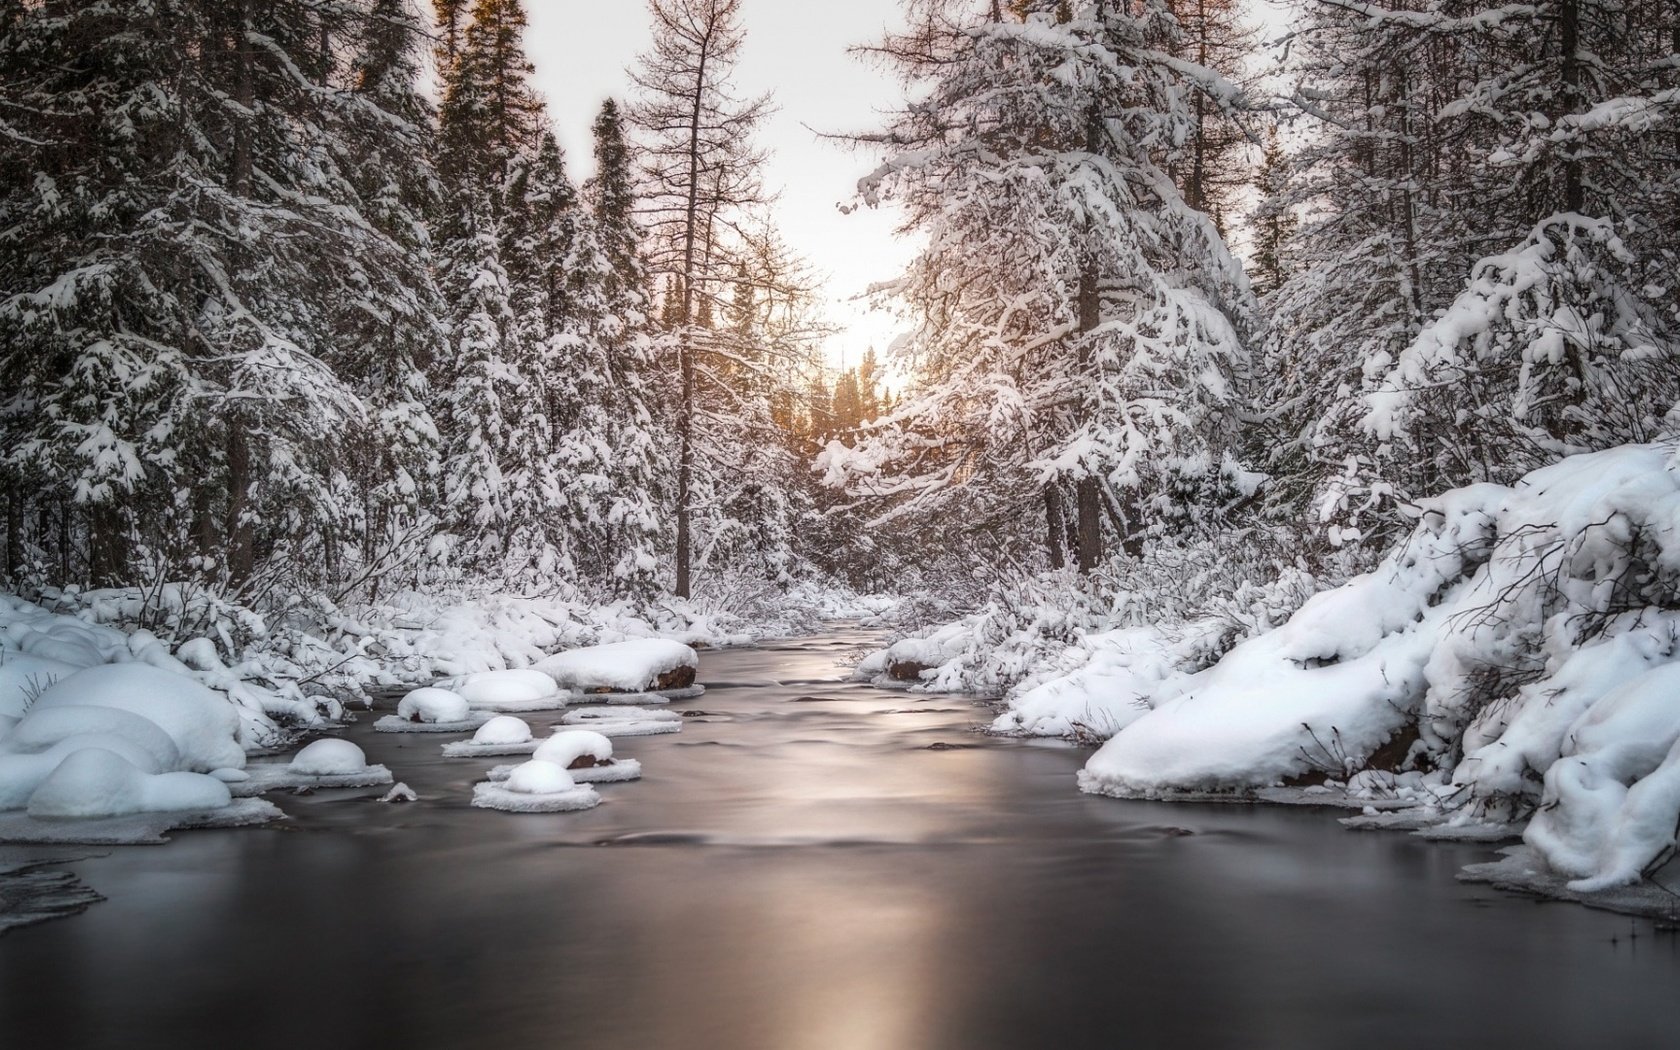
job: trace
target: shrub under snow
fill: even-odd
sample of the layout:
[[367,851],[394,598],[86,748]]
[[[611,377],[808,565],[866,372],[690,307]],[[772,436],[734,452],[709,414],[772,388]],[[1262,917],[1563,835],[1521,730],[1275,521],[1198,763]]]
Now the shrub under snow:
[[1240,644],[1213,666],[1148,693],[1145,710],[1092,756],[1080,780],[1087,791],[1131,797],[1258,788],[1305,776],[1348,777],[1378,763],[1425,774],[1411,779],[1441,820],[1505,822],[1535,816],[1525,836],[1554,869],[1589,889],[1634,881],[1672,849],[1680,816],[1680,677],[1680,517],[1680,460],[1670,445],[1635,445],[1571,458],[1532,473],[1514,486],[1472,485],[1427,502],[1416,531],[1373,572],[1313,598],[1283,626]]

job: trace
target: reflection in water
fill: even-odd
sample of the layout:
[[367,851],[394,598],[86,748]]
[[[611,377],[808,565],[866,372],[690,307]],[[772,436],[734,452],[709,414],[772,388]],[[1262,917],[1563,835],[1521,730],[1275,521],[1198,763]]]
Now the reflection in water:
[[706,653],[704,679],[748,684],[710,690],[680,735],[619,741],[620,751],[645,763],[643,782],[603,787],[604,805],[580,815],[516,816],[469,809],[470,787],[494,761],[443,761],[435,739],[379,736],[357,726],[352,736],[423,795],[421,804],[384,807],[343,792],[277,799],[294,818],[284,830],[183,833],[171,847],[126,849],[74,867],[110,900],[78,918],[18,931],[0,941],[0,1027],[7,1047],[499,1047],[893,1050],[1143,1046],[1290,1048],[1399,1044],[1658,1047],[1673,1037],[1680,952],[1645,926],[1637,955],[1625,941],[1629,921],[1562,906],[1541,906],[1455,883],[1454,871],[1483,851],[1339,829],[1325,813],[1230,806],[1168,806],[1081,797],[1071,783],[1083,753],[1056,744],[983,741],[967,733],[978,713],[957,704],[837,683],[844,637],[775,650]]

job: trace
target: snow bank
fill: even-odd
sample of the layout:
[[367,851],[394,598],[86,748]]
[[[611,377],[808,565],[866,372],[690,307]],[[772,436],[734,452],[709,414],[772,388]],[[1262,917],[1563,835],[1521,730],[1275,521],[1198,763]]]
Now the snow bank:
[[1086,791],[1130,797],[1256,789],[1317,777],[1364,792],[1381,786],[1386,771],[1441,823],[1502,825],[1534,816],[1524,837],[1546,863],[1582,892],[1634,883],[1673,849],[1680,802],[1680,612],[1680,516],[1680,468],[1673,445],[1628,446],[1571,458],[1532,473],[1514,486],[1472,485],[1427,502],[1415,532],[1373,572],[1313,598],[1282,627],[1239,644],[1212,667],[1154,689],[1149,708],[1120,729],[1089,761],[1079,780]]
[[155,723],[172,739],[178,750],[182,769],[204,772],[222,768],[239,768],[245,764],[245,750],[238,744],[239,718],[226,699],[191,679],[144,664],[105,664],[85,668],[55,683],[42,693],[30,710],[45,712],[60,707],[94,707],[126,711]]
[[699,663],[697,653],[688,645],[665,639],[640,639],[578,649],[548,657],[535,664],[535,669],[549,676],[562,688],[585,694],[638,693],[669,689],[685,689],[692,686]]
[[215,809],[229,805],[233,799],[227,786],[218,779],[200,773],[184,772],[149,773],[135,766],[123,756],[103,748],[87,747],[70,754],[43,780],[30,797],[27,809],[29,816],[38,819],[97,819],[151,812],[161,813]]

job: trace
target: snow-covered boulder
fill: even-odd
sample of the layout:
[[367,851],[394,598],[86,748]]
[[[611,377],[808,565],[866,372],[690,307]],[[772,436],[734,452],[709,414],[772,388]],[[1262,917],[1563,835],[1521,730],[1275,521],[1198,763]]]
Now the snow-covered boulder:
[[138,662],[87,667],[58,681],[41,693],[30,713],[63,706],[102,707],[131,712],[156,724],[173,740],[179,752],[182,770],[199,772],[242,767],[246,761],[245,751],[238,742],[239,718],[226,698],[186,677]]
[[[563,730],[540,742],[534,749],[533,760],[551,763],[565,770],[579,783],[613,783],[640,779],[641,764],[633,759],[615,759],[612,741],[602,734],[586,730]],[[493,782],[502,781],[520,767],[505,766],[492,769],[487,778]]]
[[514,716],[501,715],[493,717],[480,726],[470,741],[451,742],[443,746],[444,757],[488,757],[509,755],[530,754],[536,749],[537,742],[528,723]]
[[286,763],[263,762],[251,764],[245,771],[248,775],[246,779],[232,783],[230,787],[236,796],[246,797],[282,788],[330,789],[381,786],[393,783],[394,777],[386,766],[368,763],[364,751],[352,742],[335,738],[324,738],[312,742],[300,750]]
[[124,756],[102,748],[86,747],[67,756],[41,783],[29,798],[28,813],[31,818],[52,820],[109,818],[141,813],[211,810],[228,806],[233,801],[228,787],[214,777],[192,772],[151,773],[135,766]]
[[697,653],[688,645],[665,639],[638,639],[577,649],[551,656],[534,665],[534,669],[548,675],[558,686],[579,693],[592,695],[685,692],[694,689],[699,663]]
[[515,712],[558,709],[564,707],[570,698],[547,673],[532,669],[512,669],[479,672],[440,681],[436,688],[452,691],[463,697],[473,710],[485,712]]
[[478,744],[499,745],[523,744],[533,741],[533,733],[528,723],[516,717],[510,716],[497,716],[484,724],[474,735],[473,742]]
[[369,769],[365,754],[359,746],[351,742],[333,738],[325,738],[313,742],[301,749],[289,763],[290,770],[297,774],[317,777],[346,775],[362,773]]
[[521,813],[547,813],[585,810],[600,804],[600,797],[591,787],[577,783],[566,769],[549,761],[533,760],[512,768],[501,783],[483,782],[475,785],[472,806]]
[[399,718],[412,722],[434,724],[462,723],[468,720],[471,714],[468,700],[457,692],[433,687],[426,687],[413,690],[406,694],[399,703],[397,714]]

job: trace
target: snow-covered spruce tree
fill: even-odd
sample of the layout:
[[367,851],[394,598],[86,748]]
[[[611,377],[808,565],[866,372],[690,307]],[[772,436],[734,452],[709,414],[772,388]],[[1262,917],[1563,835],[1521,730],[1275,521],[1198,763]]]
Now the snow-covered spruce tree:
[[606,99],[592,127],[596,175],[585,187],[591,221],[566,266],[571,276],[572,323],[580,344],[589,347],[604,381],[583,405],[584,417],[574,427],[580,436],[593,434],[601,445],[595,464],[600,482],[587,493],[589,539],[579,545],[588,571],[623,595],[646,598],[658,592],[662,509],[669,486],[646,374],[652,363],[648,274],[640,249],[641,235],[635,220],[634,169],[621,111],[613,99]]
[[1499,238],[1452,300],[1382,373],[1365,422],[1384,445],[1384,468],[1414,495],[1472,481],[1507,482],[1566,455],[1652,439],[1669,431],[1680,390],[1680,282],[1674,275],[1680,256],[1680,137],[1680,79],[1674,10],[1667,3],[1560,0],[1508,13],[1492,29],[1473,19],[1463,32],[1473,53],[1487,58],[1446,112],[1464,130],[1465,185],[1478,226]]
[[1333,0],[1312,0],[1289,41],[1284,71],[1293,82],[1287,99],[1299,144],[1288,158],[1268,157],[1269,185],[1260,223],[1296,225],[1286,240],[1275,236],[1266,245],[1270,280],[1278,281],[1278,256],[1287,255],[1293,268],[1265,301],[1269,323],[1264,355],[1273,418],[1279,434],[1268,468],[1278,481],[1273,497],[1325,527],[1333,543],[1383,539],[1392,523],[1393,483],[1376,466],[1376,444],[1363,425],[1363,397],[1380,374],[1456,291],[1462,275],[1481,249],[1464,214],[1462,167],[1440,113],[1463,81],[1465,56],[1458,40],[1420,27],[1420,3],[1405,2],[1382,8]]
[[1673,271],[1675,139],[1658,129],[1673,118],[1672,22],[1655,3],[1605,5],[1571,0],[1518,9],[1466,3],[1382,5],[1316,0],[1292,44],[1306,144],[1288,162],[1294,177],[1273,207],[1303,218],[1287,249],[1294,271],[1268,302],[1272,322],[1266,356],[1286,441],[1274,469],[1337,539],[1384,539],[1398,524],[1391,505],[1470,481],[1510,479],[1560,454],[1651,437],[1677,395],[1672,367]]
[[415,295],[401,281],[411,264],[402,245],[371,218],[342,137],[357,115],[371,116],[370,99],[347,97],[348,64],[365,11],[356,5],[155,0],[118,4],[75,1],[25,9],[3,44],[8,91],[28,101],[8,110],[27,143],[5,159],[3,267],[10,295],[1,305],[7,468],[31,509],[52,512],[30,537],[54,583],[207,577],[241,585],[253,601],[276,584],[329,582],[341,559],[294,556],[301,550],[337,549],[365,531],[367,502],[342,451],[357,446],[369,425],[368,378],[340,374],[350,361],[379,358],[383,333],[357,346],[352,312],[413,314]]
[[[530,212],[551,197],[563,174],[547,173],[548,186],[531,187],[544,129],[542,105],[528,81],[533,69],[522,48],[525,13],[519,0],[475,0],[450,66],[446,66],[437,140],[437,167],[445,183],[438,221],[443,291],[449,308],[452,348],[433,379],[441,398],[447,511],[457,542],[455,556],[458,567],[510,586],[551,582],[570,567],[549,526],[559,500],[546,459],[551,437],[541,364],[541,342],[547,326],[546,280],[539,261],[525,255],[537,233]],[[438,12],[444,22],[460,13],[446,4]]]
[[854,449],[834,442],[820,459],[830,481],[881,500],[880,521],[932,520],[950,543],[1030,565],[1063,565],[1070,547],[1082,571],[1100,564],[1108,537],[1139,554],[1147,536],[1175,533],[1239,500],[1252,482],[1231,454],[1238,437],[1233,409],[1248,365],[1245,337],[1254,320],[1248,285],[1207,216],[1189,207],[1164,168],[1188,137],[1192,92],[1224,105],[1235,93],[1225,80],[1187,60],[1171,58],[1176,26],[1162,4],[1070,3],[977,4],[920,2],[910,5],[911,29],[870,50],[896,67],[918,99],[870,141],[887,147],[890,159],[861,185],[865,201],[897,200],[928,245],[894,289],[917,327],[903,347],[902,370],[918,378],[896,411],[861,435]]
[[694,531],[700,386],[699,361],[734,272],[731,237],[745,212],[766,199],[758,176],[762,161],[751,138],[769,110],[768,98],[738,99],[730,79],[745,39],[740,0],[649,0],[655,42],[631,72],[639,93],[630,115],[641,133],[643,219],[654,273],[667,278],[665,304],[667,339],[680,383],[671,406],[675,436],[675,594],[690,597],[697,540]]

